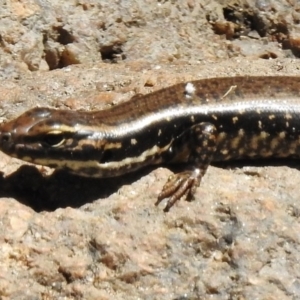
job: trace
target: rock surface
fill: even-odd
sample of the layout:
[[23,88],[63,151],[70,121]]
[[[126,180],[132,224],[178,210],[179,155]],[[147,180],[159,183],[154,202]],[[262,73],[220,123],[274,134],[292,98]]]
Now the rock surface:
[[[156,197],[172,171],[162,167],[145,170],[119,178],[101,180],[80,178],[41,167],[31,166],[1,153],[0,208],[0,299],[300,299],[300,234],[299,163],[295,161],[240,165],[232,164],[210,167],[192,202],[180,201],[167,214],[162,211],[164,203],[155,208]],[[128,100],[137,93],[147,93],[179,82],[207,77],[245,75],[299,75],[299,4],[296,0],[232,1],[150,1],[146,0],[108,1],[79,1],[11,0],[2,2],[0,8],[0,121],[6,121],[35,106],[48,106],[67,109],[99,109]]]

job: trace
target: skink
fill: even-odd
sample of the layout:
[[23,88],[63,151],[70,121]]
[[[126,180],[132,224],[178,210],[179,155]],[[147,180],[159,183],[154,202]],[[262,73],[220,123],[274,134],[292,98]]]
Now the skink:
[[251,158],[284,157],[300,158],[300,77],[246,77],[241,77],[205,79],[178,84],[146,95],[135,96],[129,101],[103,111],[82,111],[58,110],[47,108],[33,108],[15,119],[2,125],[0,129],[0,149],[7,154],[32,163],[63,169],[82,176],[95,177],[115,177],[153,164],[186,163],[187,169],[183,172],[171,176],[158,197],[157,204],[167,197],[169,199],[164,210],[168,211],[177,200],[183,197],[191,198],[211,162]]

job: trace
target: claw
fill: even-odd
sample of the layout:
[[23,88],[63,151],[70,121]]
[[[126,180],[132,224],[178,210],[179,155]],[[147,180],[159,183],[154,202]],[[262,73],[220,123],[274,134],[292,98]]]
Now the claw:
[[167,182],[164,186],[162,192],[159,194],[158,199],[155,205],[158,205],[164,198],[169,198],[166,206],[164,209],[165,212],[168,212],[173,205],[180,199],[184,196],[188,199],[191,199],[200,183],[202,175],[199,169],[192,171],[187,171],[170,176]]

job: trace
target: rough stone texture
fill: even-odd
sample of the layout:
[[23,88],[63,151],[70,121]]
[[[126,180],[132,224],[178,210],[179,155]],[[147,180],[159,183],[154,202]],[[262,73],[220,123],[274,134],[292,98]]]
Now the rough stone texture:
[[23,71],[50,70],[74,64],[94,63],[100,60],[107,61],[117,61],[125,59],[129,61],[174,62],[183,61],[194,63],[209,59],[214,60],[239,56],[251,56],[267,58],[287,57],[300,54],[299,28],[300,12],[300,4],[295,0],[284,1],[260,0],[213,1],[209,0],[197,1],[193,0],[163,1],[140,0],[114,1],[86,1],[70,0],[66,1],[26,0],[21,1],[11,0],[1,0],[0,21],[1,34],[0,43],[0,62],[3,67],[0,78],[17,78]]
[[[231,164],[210,167],[193,202],[180,201],[167,214],[162,211],[163,205],[154,206],[158,194],[171,172],[165,168],[149,169],[119,178],[101,180],[80,178],[40,167],[30,166],[1,153],[0,202],[0,299],[300,299],[300,234],[299,163],[294,161],[253,164]],[[299,3],[295,1],[146,1],[84,1],[0,0],[0,121],[11,119],[27,109],[38,105],[74,109],[100,109],[129,99],[137,93],[146,93],[178,82],[205,77],[244,75],[299,75]]]

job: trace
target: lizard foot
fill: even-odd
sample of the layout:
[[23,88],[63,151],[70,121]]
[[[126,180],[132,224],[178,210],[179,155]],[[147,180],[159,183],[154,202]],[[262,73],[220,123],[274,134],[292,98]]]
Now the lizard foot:
[[166,206],[164,209],[165,212],[168,212],[173,205],[180,199],[185,196],[189,200],[192,198],[197,188],[200,184],[201,179],[202,175],[199,169],[195,169],[194,171],[187,171],[176,174],[170,176],[168,180],[164,186],[161,193],[158,195],[158,199],[155,205],[158,205],[164,198],[169,198]]

